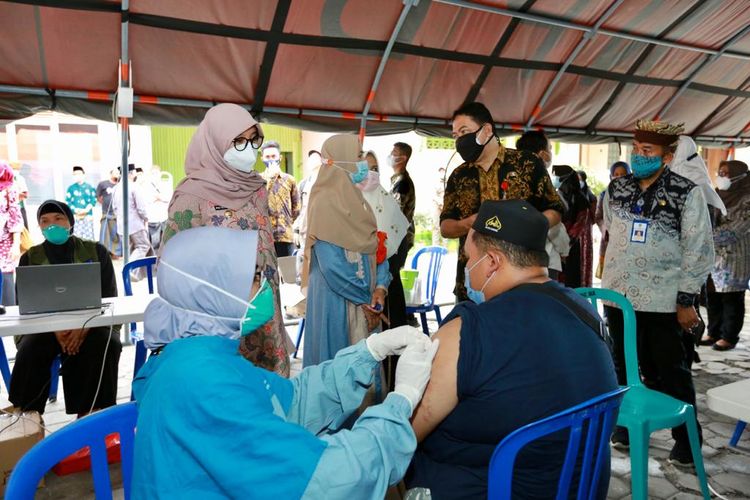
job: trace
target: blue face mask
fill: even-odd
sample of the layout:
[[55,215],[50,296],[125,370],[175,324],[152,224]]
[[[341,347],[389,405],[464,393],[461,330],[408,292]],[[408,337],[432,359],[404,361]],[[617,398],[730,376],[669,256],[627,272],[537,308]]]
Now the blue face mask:
[[46,240],[51,243],[57,245],[61,245],[65,243],[69,239],[70,235],[70,230],[56,224],[52,224],[41,230]]
[[555,189],[559,189],[561,185],[561,178],[558,176],[552,175],[554,176],[551,176],[552,183]]
[[369,163],[365,160],[361,160],[356,163],[357,172],[349,174],[354,184],[358,184],[364,181],[368,177],[369,169]]
[[465,268],[465,277],[464,284],[467,291],[468,296],[471,301],[477,304],[480,304],[486,301],[483,291],[489,282],[495,274],[495,272],[489,277],[487,279],[480,290],[476,290],[471,287],[470,278],[470,272],[480,263],[488,256],[486,255],[474,264],[474,265],[469,268]]
[[659,170],[664,162],[661,156],[644,156],[633,153],[631,156],[631,167],[634,177],[640,179],[648,178]]

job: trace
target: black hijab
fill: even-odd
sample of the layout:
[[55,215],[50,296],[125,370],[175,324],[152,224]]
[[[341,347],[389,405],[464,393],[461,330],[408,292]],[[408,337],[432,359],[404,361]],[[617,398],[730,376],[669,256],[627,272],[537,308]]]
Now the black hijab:
[[[60,245],[53,244],[45,240],[42,245],[50,264],[64,264],[73,263],[74,259],[74,242],[69,238],[66,242]],[[66,216],[71,226],[70,230],[72,234],[74,222],[73,212],[67,204],[56,200],[47,200],[40,205],[37,212],[37,221],[39,221],[42,215],[53,213],[60,213]]]
[[584,210],[589,210],[590,206],[589,201],[585,193],[580,187],[578,175],[569,165],[556,165],[552,167],[552,173],[561,179],[561,183],[558,190],[567,205],[567,209],[563,216],[563,222],[575,222],[579,213]]

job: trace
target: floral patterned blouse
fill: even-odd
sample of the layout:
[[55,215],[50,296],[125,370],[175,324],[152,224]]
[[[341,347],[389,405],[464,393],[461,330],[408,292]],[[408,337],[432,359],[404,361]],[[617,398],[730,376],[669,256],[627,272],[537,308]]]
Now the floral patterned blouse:
[[24,228],[23,221],[16,188],[12,186],[0,192],[0,226],[2,230],[0,237],[0,270],[4,273],[11,273],[15,270],[16,262],[12,259],[12,255],[13,234],[22,232]]
[[273,321],[255,332],[243,338],[240,349],[243,356],[258,366],[287,377],[290,371],[289,358],[289,350],[291,343],[286,332],[281,314],[279,287],[279,277],[270,220],[268,216],[268,198],[266,189],[260,188],[257,193],[249,199],[247,204],[238,210],[232,210],[209,201],[185,194],[175,193],[171,201],[169,216],[163,237],[164,243],[179,231],[191,228],[210,225],[241,230],[259,230],[259,236],[257,254],[257,267],[274,289],[275,316]]

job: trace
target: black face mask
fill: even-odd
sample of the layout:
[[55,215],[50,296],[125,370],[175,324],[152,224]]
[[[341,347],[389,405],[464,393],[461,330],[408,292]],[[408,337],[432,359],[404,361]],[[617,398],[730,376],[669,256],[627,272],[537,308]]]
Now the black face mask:
[[481,128],[481,127],[474,132],[468,133],[456,139],[456,149],[457,151],[465,162],[474,162],[479,158],[484,148],[494,136],[492,134],[484,144],[477,144],[477,135]]

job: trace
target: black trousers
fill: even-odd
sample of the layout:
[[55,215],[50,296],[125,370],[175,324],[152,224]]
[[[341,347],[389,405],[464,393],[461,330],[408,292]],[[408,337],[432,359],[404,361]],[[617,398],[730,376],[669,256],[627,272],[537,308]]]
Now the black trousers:
[[284,257],[293,255],[296,248],[293,243],[281,242],[275,242],[274,247],[278,258],[279,257]]
[[716,339],[722,339],[733,345],[737,343],[743,326],[745,311],[745,291],[737,292],[707,292],[707,298],[708,320],[708,335]]
[[[19,341],[15,364],[12,372],[9,399],[14,406],[25,410],[33,410],[43,414],[48,396],[51,376],[50,369],[55,356],[61,355],[61,372],[65,397],[66,414],[81,414],[90,411],[101,373],[103,378],[93,408],[98,409],[116,405],[116,398],[119,360],[122,347],[119,337],[119,328],[113,328],[111,336],[109,327],[91,328],[77,355],[71,356],[63,354],[55,335],[51,333],[45,333],[22,336]],[[102,364],[105,347],[107,352],[102,375]]]
[[392,279],[388,289],[385,306],[385,311],[390,321],[390,327],[383,325],[386,328],[393,328],[407,324],[406,304],[403,287],[400,277],[400,270],[404,267],[407,256],[412,244],[403,239],[396,253],[388,259],[389,269]]
[[[694,343],[691,335],[684,332],[678,322],[676,313],[636,312],[638,357],[641,375],[644,384],[653,389],[695,406],[696,400],[691,369],[694,353]],[[626,384],[624,349],[623,315],[621,309],[605,306],[605,311],[608,319],[609,331],[613,341],[613,355],[618,381],[621,385]],[[672,429],[672,435],[675,441],[688,442],[687,428],[683,425]],[[700,424],[698,428],[700,435]]]
[[[400,270],[404,267],[407,256],[413,244],[403,239],[396,253],[388,259],[389,269],[392,279],[388,289],[388,293],[385,304],[385,312],[390,321],[390,325],[382,324],[383,329],[393,328],[407,324],[406,304],[403,287],[400,277]],[[398,356],[388,356],[385,361],[386,382],[388,389],[392,391],[395,387],[395,372],[398,359]]]

